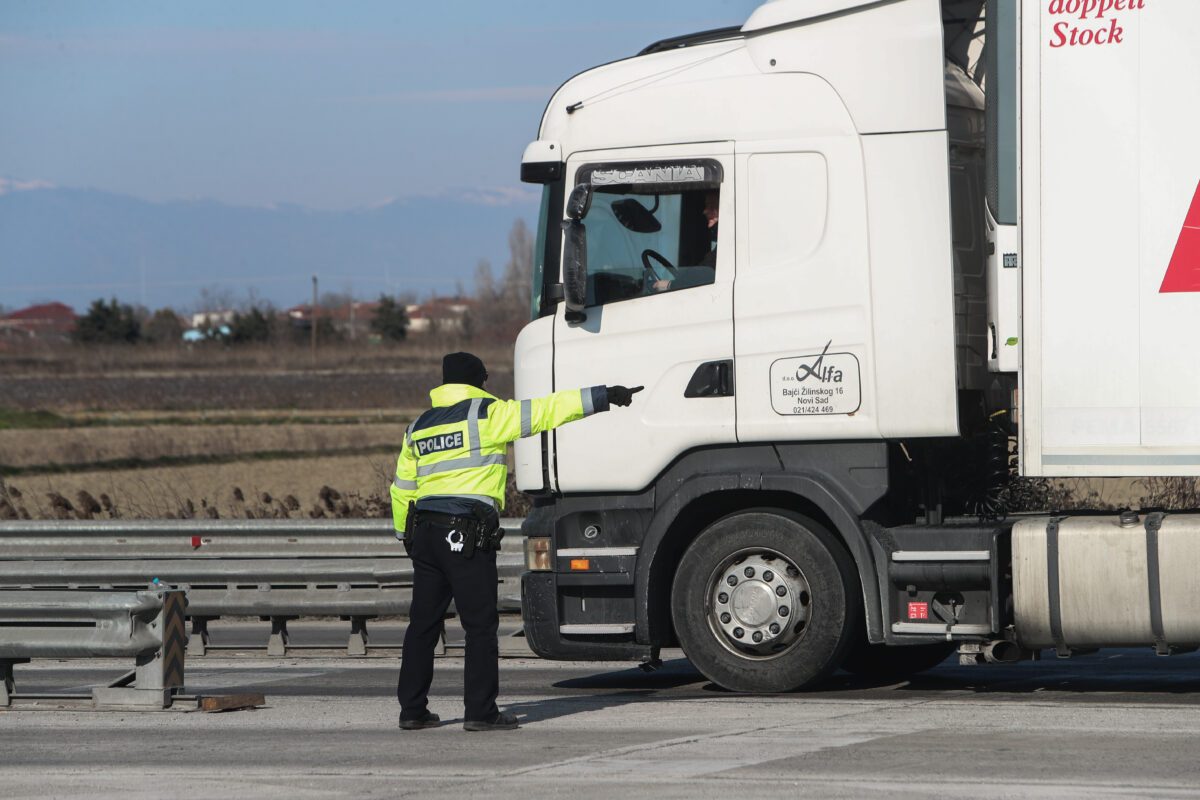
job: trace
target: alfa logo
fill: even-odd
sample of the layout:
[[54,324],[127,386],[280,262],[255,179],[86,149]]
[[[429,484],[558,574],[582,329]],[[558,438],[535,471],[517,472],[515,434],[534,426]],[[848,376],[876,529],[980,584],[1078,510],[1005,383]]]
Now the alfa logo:
[[797,382],[803,382],[811,377],[822,383],[832,382],[841,383],[843,379],[843,371],[833,366],[828,366],[823,363],[833,340],[829,340],[821,353],[811,365],[802,363],[798,366],[795,376]]

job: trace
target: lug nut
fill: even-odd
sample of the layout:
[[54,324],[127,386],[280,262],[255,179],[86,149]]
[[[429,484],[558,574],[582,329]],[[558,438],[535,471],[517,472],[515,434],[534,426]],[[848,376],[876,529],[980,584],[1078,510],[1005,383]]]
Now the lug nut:
[[741,627],[738,627],[733,630],[733,635],[737,638],[743,638],[745,633]]
[[764,581],[771,582],[774,578],[774,574],[771,570],[764,571],[764,572],[762,577]]
[[731,620],[731,616],[728,612],[720,614],[720,621],[724,624],[728,624]]
[[755,631],[752,635],[753,641],[757,643],[761,642],[763,638],[763,635],[761,631]]
[[790,612],[788,606],[780,606],[778,609],[779,616],[783,617],[787,617]]
[[776,587],[775,592],[778,596],[782,597],[786,595],[787,591],[786,587],[781,584]]
[[780,631],[780,626],[776,623],[770,623],[769,630],[772,635],[777,635]]
[[736,586],[738,579],[736,575],[730,575],[726,577],[726,582],[731,586]]
[[744,575],[748,578],[753,578],[755,574],[754,568],[749,566],[744,569]]
[[719,603],[724,604],[728,602],[728,594],[724,592],[720,592],[717,597]]

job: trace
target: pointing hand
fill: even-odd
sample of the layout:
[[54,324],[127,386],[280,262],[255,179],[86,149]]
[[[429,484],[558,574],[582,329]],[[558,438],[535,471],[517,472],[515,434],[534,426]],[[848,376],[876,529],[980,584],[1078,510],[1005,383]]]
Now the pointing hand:
[[629,388],[618,385],[606,386],[606,389],[608,402],[613,405],[622,406],[629,406],[632,401],[632,395],[643,390],[645,386],[640,386]]

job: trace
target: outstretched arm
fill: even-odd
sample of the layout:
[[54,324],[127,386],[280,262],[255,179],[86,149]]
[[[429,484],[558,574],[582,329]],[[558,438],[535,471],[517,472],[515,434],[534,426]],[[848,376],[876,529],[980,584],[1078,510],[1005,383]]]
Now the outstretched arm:
[[625,406],[630,404],[632,395],[644,387],[629,389],[621,386],[593,386],[582,389],[558,392],[543,398],[494,402],[487,411],[493,423],[491,430],[498,441],[510,441],[550,430],[592,414],[609,410],[610,404]]

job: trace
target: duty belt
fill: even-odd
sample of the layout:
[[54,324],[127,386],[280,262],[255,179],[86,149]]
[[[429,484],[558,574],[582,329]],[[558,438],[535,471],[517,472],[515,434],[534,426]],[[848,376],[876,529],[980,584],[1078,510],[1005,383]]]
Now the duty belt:
[[478,520],[472,515],[453,515],[435,511],[417,510],[415,524],[428,523],[451,528],[458,528],[476,524]]
[[498,518],[493,514],[483,520],[473,515],[453,515],[435,511],[413,510],[413,528],[420,524],[429,523],[464,533],[466,539],[462,552],[463,557],[470,558],[476,549],[491,551],[498,548],[505,531],[498,526]]

